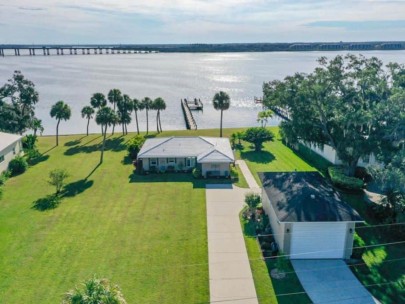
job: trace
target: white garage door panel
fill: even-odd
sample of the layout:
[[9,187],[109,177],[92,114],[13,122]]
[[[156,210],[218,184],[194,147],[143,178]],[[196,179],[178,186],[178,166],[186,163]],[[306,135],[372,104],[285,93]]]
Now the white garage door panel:
[[331,259],[336,258],[340,259],[344,257],[347,225],[345,222],[331,223],[307,223],[294,223],[293,225],[291,241],[291,251],[290,249],[291,259]]

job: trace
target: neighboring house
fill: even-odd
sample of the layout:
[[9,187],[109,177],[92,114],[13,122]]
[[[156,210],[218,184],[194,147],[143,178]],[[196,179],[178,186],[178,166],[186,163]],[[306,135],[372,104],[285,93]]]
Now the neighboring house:
[[189,171],[196,167],[201,170],[202,176],[206,177],[213,176],[219,176],[228,177],[230,174],[230,165],[234,163],[235,158],[228,138],[204,137],[166,137],[164,138],[155,138],[147,139],[137,157],[139,166],[145,171]]
[[22,136],[18,135],[0,132],[0,173],[3,172],[8,169],[8,165],[10,161],[20,154],[22,153]]
[[[325,144],[326,145],[318,146],[318,145],[301,142],[302,144],[310,149],[330,162],[335,165],[340,165],[343,163],[342,162],[338,157],[335,149],[330,146]],[[373,165],[378,165],[376,166],[382,165],[376,159],[374,154],[372,152],[370,155],[361,157],[359,160],[357,165],[361,167],[367,167]]]
[[292,259],[346,259],[351,257],[353,246],[353,238],[355,230],[355,223],[363,221],[357,212],[347,204],[343,202],[338,192],[333,189],[318,172],[277,172],[273,173],[258,173],[263,184],[262,197],[263,207],[269,218],[275,240],[281,250]]

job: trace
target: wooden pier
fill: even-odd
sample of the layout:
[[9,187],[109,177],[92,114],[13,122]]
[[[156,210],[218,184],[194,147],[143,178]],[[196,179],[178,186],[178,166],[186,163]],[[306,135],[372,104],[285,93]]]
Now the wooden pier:
[[203,110],[203,104],[200,99],[194,98],[194,100],[189,100],[185,99],[185,101],[187,104],[190,110]]
[[285,120],[290,120],[290,116],[291,117],[289,112],[288,109],[283,108],[278,106],[274,107],[269,108],[274,112],[274,113],[280,117]]
[[187,129],[192,130],[197,130],[197,125],[194,118],[192,113],[190,109],[186,99],[181,99],[181,105],[183,112],[186,124]]

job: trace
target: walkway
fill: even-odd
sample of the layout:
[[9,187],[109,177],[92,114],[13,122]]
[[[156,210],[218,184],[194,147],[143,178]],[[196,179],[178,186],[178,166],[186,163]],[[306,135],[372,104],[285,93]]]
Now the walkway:
[[252,191],[248,189],[243,189],[230,185],[207,185],[206,194],[209,265],[209,270],[210,300],[212,303],[219,302],[242,304],[257,304],[258,302],[251,270],[239,219],[239,213],[243,206],[245,193]]
[[238,165],[242,172],[251,190],[255,190],[260,191],[260,187],[257,183],[251,172],[248,167],[245,161],[243,160],[237,160],[236,163]]
[[315,260],[291,260],[292,264],[301,283],[313,303],[327,303],[332,302],[338,304],[373,304],[378,303],[357,279],[343,260]]

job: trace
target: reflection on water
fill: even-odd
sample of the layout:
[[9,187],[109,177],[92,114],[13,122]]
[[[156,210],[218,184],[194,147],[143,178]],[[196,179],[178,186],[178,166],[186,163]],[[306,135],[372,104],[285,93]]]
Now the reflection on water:
[[[231,108],[224,113],[224,127],[255,126],[259,124],[256,122],[257,112],[262,108],[253,102],[254,96],[262,96],[262,86],[263,82],[282,78],[296,72],[311,72],[317,64],[315,60],[321,56],[331,57],[339,53],[331,52],[326,53],[318,52],[281,52],[279,53],[248,53],[176,54],[145,54],[73,56],[25,56],[0,58],[0,85],[10,78],[14,70],[21,70],[25,76],[35,83],[40,95],[40,101],[37,106],[37,115],[43,120],[46,134],[54,133],[56,122],[49,117],[50,106],[58,100],[63,100],[71,105],[73,111],[71,121],[61,123],[60,130],[62,134],[85,132],[86,122],[80,115],[81,108],[89,103],[92,93],[99,92],[107,94],[109,89],[118,88],[124,93],[139,99],[145,96],[153,98],[160,96],[166,100],[167,108],[161,115],[163,129],[184,129],[185,125],[180,105],[180,98],[200,98],[204,104],[204,112],[196,112],[195,117],[199,128],[214,128],[219,127],[220,112],[212,108],[212,98],[216,92],[222,90],[228,92],[231,98]],[[387,63],[391,61],[405,62],[405,51],[376,51],[364,53],[368,56],[377,56]],[[156,113],[150,111],[150,129],[154,130]],[[139,113],[141,129],[145,129],[145,112]],[[90,126],[91,132],[99,132],[99,128],[93,121]],[[280,121],[276,117],[270,121],[269,125],[277,125]],[[130,131],[135,131],[135,122],[128,127]]]

